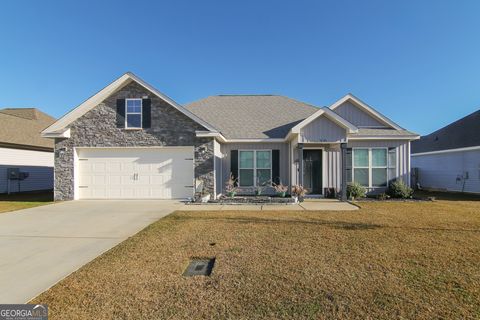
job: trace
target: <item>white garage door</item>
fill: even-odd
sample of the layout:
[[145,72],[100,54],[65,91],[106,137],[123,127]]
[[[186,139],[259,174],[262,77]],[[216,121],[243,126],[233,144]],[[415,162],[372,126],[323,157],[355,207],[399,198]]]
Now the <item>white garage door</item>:
[[194,180],[193,157],[193,147],[166,147],[164,148],[105,148],[77,149],[78,163],[77,161],[78,179],[77,190],[79,199],[171,199],[192,197]]

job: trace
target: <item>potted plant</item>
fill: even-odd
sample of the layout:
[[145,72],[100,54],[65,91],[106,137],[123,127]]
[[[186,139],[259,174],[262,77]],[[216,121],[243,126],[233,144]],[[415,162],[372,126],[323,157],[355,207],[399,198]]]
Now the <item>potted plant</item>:
[[273,184],[273,186],[276,192],[277,196],[282,197],[282,198],[285,197],[286,193],[288,190],[288,186],[286,186],[281,183],[277,184]]
[[202,203],[206,203],[211,200],[211,195],[210,193],[206,191],[202,191],[201,194],[201,201]]
[[304,197],[308,192],[308,190],[302,186],[300,185],[294,185],[292,188],[292,197],[294,197],[296,203],[297,202],[303,202],[304,198]]
[[234,177],[232,173],[231,172],[229,178],[226,182],[226,188],[225,186],[226,195],[231,198],[233,198],[235,195],[237,191],[237,189],[236,185],[237,179],[235,178]]

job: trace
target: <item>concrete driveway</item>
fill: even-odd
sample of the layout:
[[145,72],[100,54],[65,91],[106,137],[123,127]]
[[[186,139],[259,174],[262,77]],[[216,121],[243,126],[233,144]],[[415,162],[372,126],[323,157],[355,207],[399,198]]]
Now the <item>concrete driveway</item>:
[[0,304],[25,303],[93,259],[144,228],[155,221],[184,206],[176,201],[129,201],[72,201],[0,214]]

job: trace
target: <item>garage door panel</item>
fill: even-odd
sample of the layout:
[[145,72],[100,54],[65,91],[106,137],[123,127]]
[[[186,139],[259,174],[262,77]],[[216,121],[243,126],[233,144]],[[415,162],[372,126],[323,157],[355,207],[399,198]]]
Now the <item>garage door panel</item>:
[[156,199],[184,198],[193,196],[193,189],[184,186],[193,186],[193,147],[180,148],[123,148],[101,149],[78,149],[78,155],[80,160],[78,164],[78,186],[79,198],[88,199],[147,199],[151,198]]

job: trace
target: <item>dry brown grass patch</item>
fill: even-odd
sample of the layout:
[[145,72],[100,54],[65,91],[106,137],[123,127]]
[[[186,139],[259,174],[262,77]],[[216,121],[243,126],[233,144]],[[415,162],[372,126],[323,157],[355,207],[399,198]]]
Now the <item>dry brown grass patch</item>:
[[[336,318],[381,319],[404,318],[480,318],[480,202],[455,202],[439,201],[431,203],[364,203],[361,210],[352,212],[178,212],[160,220],[79,270],[33,301],[50,305],[51,319],[97,319],[230,318],[241,319],[264,318]],[[215,267],[211,277],[182,277],[190,257],[216,257]]]

